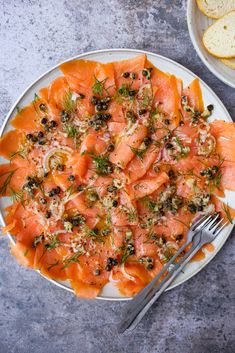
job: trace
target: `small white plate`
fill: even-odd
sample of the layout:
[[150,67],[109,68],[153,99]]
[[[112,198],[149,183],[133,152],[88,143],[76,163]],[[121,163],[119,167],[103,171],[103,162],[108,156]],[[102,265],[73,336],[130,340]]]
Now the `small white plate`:
[[[66,60],[82,59],[98,61],[105,63],[108,62],[132,58],[140,54],[145,53],[150,61],[161,70],[173,74],[182,79],[185,86],[191,82],[197,76],[187,69],[176,62],[165,57],[152,53],[139,50],[129,49],[107,49],[81,54],[73,58]],[[32,101],[35,93],[41,88],[46,86],[54,79],[62,74],[58,65],[48,71],[31,84],[22,94],[15,103],[8,114],[4,122],[0,132],[0,137],[7,131],[12,129],[10,123],[17,111],[17,107],[22,107]],[[206,252],[206,257],[201,261],[189,263],[181,274],[178,276],[169,289],[173,288],[189,279],[207,265],[221,248],[227,239],[232,230],[233,226],[229,224],[215,240],[213,244],[215,248],[213,252]],[[231,117],[221,101],[211,89],[200,79],[203,97],[205,105],[213,104],[215,108],[211,120],[220,119],[227,121],[232,121]],[[115,300],[123,300],[132,299],[121,296],[117,289],[112,283],[108,283],[96,299]],[[10,204],[9,198],[0,198],[0,221],[5,225],[3,217],[5,207]],[[232,206],[235,206],[235,193],[230,192],[226,194],[225,202]],[[73,292],[68,282],[59,282],[48,279],[50,281],[64,289]],[[1,156],[0,158],[0,164],[7,162]],[[8,233],[10,239],[14,244],[14,238]]]
[[221,62],[221,60],[216,58],[207,52],[203,44],[202,39],[203,35],[205,31],[215,20],[212,19],[204,15],[199,9],[197,5],[196,0],[188,0],[187,11],[187,18],[188,28],[192,43],[193,43],[194,47],[202,61],[207,66],[210,71],[222,81],[231,87],[235,88],[235,70],[231,69]]

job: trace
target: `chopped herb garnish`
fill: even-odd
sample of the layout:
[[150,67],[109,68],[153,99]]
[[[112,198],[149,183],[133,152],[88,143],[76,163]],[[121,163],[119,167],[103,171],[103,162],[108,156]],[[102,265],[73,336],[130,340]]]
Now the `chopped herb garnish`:
[[7,190],[7,188],[9,185],[14,174],[16,170],[15,168],[15,170],[7,172],[4,173],[0,175],[0,178],[4,176],[6,176],[6,178],[3,183],[0,187],[0,193],[1,195],[5,195]]
[[129,146],[131,150],[139,159],[143,160],[145,154],[147,150],[147,148],[139,149],[141,148],[136,148]]
[[68,90],[65,94],[63,98],[63,103],[62,101],[63,108],[67,114],[71,114],[75,112],[76,108],[76,98],[74,101],[73,96],[73,94],[71,90]]
[[61,268],[63,269],[67,268],[71,263],[79,263],[79,258],[82,254],[83,252],[79,250],[76,252],[75,252],[72,256],[65,259],[64,259],[63,263],[65,265]]
[[223,204],[222,208],[224,211],[228,220],[232,225],[233,223],[233,221],[229,206],[225,204]]
[[59,264],[59,260],[56,261],[56,262],[47,267],[47,270],[50,271],[51,269]]
[[113,172],[113,168],[112,164],[109,160],[109,158],[108,156],[104,156],[100,155],[100,156],[92,154],[94,153],[89,153],[89,154],[92,158],[94,163],[95,163],[95,167],[96,171],[97,174],[102,176],[110,174]]
[[18,191],[18,192],[11,188],[10,189],[10,196],[13,203],[16,202],[20,202],[24,208],[25,204],[26,199],[25,201],[24,196],[24,195],[23,191]]
[[54,235],[52,239],[51,239],[49,243],[47,243],[44,245],[46,249],[46,250],[50,250],[54,249],[60,245],[61,243],[59,239],[58,240],[58,235]]
[[92,87],[92,91],[94,94],[99,96],[100,97],[102,96],[105,83],[107,80],[107,78],[103,79],[105,80],[99,81],[94,75],[95,82],[93,86]]

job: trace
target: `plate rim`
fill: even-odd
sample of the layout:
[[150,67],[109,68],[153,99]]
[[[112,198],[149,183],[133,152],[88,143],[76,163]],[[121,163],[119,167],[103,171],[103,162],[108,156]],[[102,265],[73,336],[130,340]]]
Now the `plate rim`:
[[[225,111],[227,115],[228,120],[233,121],[227,109],[223,103],[217,95],[200,77],[184,66],[176,61],[159,54],[139,49],[127,48],[113,48],[109,49],[102,49],[85,52],[66,59],[50,68],[45,72],[38,77],[29,85],[26,88],[19,97],[15,100],[6,116],[0,129],[0,139],[11,116],[18,104],[24,96],[31,88],[34,85],[40,81],[44,77],[64,63],[74,60],[80,59],[87,56],[94,55],[102,53],[117,52],[128,52],[137,54],[144,54],[153,56],[169,62],[174,65],[179,67],[195,78],[199,78],[201,83],[210,93],[214,95],[219,102],[221,106]],[[183,279],[177,283],[170,286],[167,291],[172,289],[178,286],[187,281],[193,277],[205,267],[215,256],[221,249],[225,243],[232,231],[233,227],[224,236],[217,248],[199,267],[185,279]],[[45,276],[38,270],[33,270],[40,274],[43,278],[59,287],[64,289],[74,294],[74,290],[66,285],[49,278]],[[122,297],[98,296],[94,299],[100,300],[113,301],[123,301],[132,300],[132,297]],[[13,236],[7,231],[7,236],[12,243],[15,244]],[[5,225],[4,217],[0,208],[0,220],[3,225]]]
[[193,27],[191,18],[192,18],[193,7],[196,2],[195,0],[188,0],[187,5],[187,24],[190,37],[192,44],[198,55],[204,64],[209,70],[215,76],[224,83],[233,88],[235,88],[235,83],[233,83],[217,71],[213,67],[206,59],[206,58],[203,54],[195,38],[194,31],[194,27]]

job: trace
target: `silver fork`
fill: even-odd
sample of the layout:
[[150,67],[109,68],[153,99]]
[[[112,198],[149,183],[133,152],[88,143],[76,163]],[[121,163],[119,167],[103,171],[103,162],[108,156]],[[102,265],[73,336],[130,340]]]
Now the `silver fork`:
[[[127,305],[123,312],[123,318],[118,327],[118,332],[121,333],[134,329],[145,314],[152,305],[169,286],[190,260],[204,244],[212,242],[228,223],[228,222],[222,224],[223,218],[219,220],[219,215],[214,216],[210,216],[206,218],[201,222],[196,223],[201,230],[195,232],[192,238],[192,246],[179,262],[175,264],[172,270],[169,270],[169,266],[164,266],[165,270],[159,274],[150,282],[148,286],[141,291],[132,301],[131,303]],[[169,271],[160,283],[159,282],[160,276],[167,270]],[[173,259],[177,259],[175,255]],[[170,262],[173,264],[174,260]]]
[[133,307],[137,305],[137,303],[141,302],[145,296],[146,296],[153,285],[153,283],[157,283],[165,272],[170,269],[170,268],[173,264],[175,260],[185,249],[192,241],[193,237],[205,227],[208,222],[212,219],[212,215],[204,215],[206,216],[202,216],[199,220],[192,224],[187,234],[187,237],[185,243],[181,246],[170,260],[165,264],[161,270],[153,280],[139,293],[135,296],[134,300],[132,300],[129,304],[127,310],[126,308],[126,313],[133,310]]

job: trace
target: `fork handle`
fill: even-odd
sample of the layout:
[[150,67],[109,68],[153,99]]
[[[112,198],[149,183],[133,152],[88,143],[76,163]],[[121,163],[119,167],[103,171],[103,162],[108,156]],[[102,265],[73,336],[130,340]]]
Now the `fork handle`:
[[127,330],[133,330],[143,317],[148,310],[152,305],[170,285],[176,277],[190,260],[197,252],[201,248],[202,244],[199,237],[199,241],[193,246],[190,249],[180,261],[176,264],[174,268],[167,276],[169,275],[169,279],[162,282],[155,288],[153,287],[148,296],[145,296],[142,302],[138,304],[133,312],[128,314],[127,318],[120,322],[118,326],[118,332],[121,333],[125,332]]

